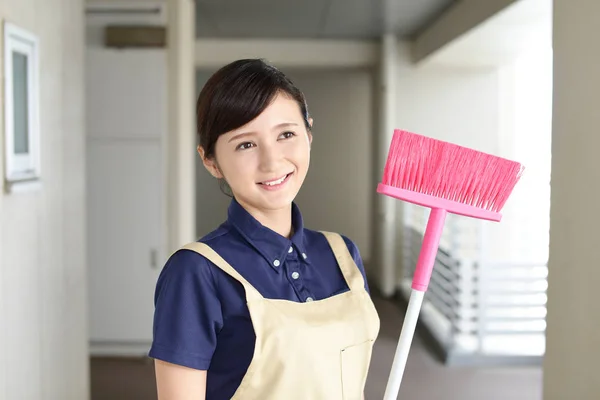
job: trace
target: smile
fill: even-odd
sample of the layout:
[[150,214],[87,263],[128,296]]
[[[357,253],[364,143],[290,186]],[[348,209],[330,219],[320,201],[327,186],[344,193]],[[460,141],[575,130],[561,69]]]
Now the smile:
[[284,185],[289,179],[289,177],[294,173],[288,173],[280,178],[268,181],[264,181],[259,183],[263,188],[270,190],[276,189]]

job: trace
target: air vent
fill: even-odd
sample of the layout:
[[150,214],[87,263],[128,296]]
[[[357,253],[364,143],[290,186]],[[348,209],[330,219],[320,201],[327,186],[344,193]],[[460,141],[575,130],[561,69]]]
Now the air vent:
[[136,16],[160,16],[163,12],[163,7],[155,4],[135,5],[96,4],[86,6],[86,14],[93,16],[119,16],[123,15]]
[[112,48],[141,48],[162,47],[166,47],[166,28],[162,26],[140,25],[135,26],[117,25],[110,25],[105,28],[105,46]]

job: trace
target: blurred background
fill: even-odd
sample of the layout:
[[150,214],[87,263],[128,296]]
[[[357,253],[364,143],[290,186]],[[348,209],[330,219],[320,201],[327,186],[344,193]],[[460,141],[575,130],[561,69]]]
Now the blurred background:
[[156,399],[153,362],[146,357],[152,338],[153,297],[156,280],[167,257],[181,245],[210,232],[225,219],[229,200],[203,168],[196,153],[195,99],[208,78],[219,67],[238,58],[263,58],[282,69],[305,94],[315,123],[310,172],[297,200],[309,228],[337,231],[353,239],[361,251],[382,324],[366,388],[366,400],[382,399],[402,323],[428,210],[376,194],[394,129],[404,129],[522,162],[527,172],[504,209],[501,224],[449,215],[400,392],[400,399],[494,400],[600,399],[600,382],[595,371],[600,353],[600,319],[595,307],[598,278],[597,217],[587,211],[600,201],[595,149],[600,144],[594,103],[600,83],[596,70],[600,55],[593,38],[600,34],[600,3],[573,0],[2,0],[3,38],[2,152],[3,190],[0,200],[0,400]]

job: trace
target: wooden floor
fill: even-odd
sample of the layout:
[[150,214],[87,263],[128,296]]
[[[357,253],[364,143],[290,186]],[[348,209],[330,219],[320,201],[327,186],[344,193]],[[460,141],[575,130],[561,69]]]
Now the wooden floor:
[[[413,343],[400,392],[400,399],[409,400],[541,400],[542,373],[540,368],[525,367],[521,368],[504,368],[446,367],[440,364],[425,348],[417,336]],[[147,359],[125,359],[91,358],[91,380],[92,400],[152,400],[156,398],[154,371],[152,361]],[[400,332],[403,314],[395,304],[384,300],[375,300],[381,319],[381,332],[375,346],[371,368],[366,388],[366,400],[382,400],[397,341]]]

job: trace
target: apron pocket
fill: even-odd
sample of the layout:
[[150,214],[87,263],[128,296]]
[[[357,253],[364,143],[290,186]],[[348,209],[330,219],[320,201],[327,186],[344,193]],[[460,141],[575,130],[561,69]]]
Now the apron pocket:
[[373,342],[372,340],[368,340],[359,344],[350,346],[342,349],[340,353],[341,373],[343,400],[361,400],[362,398],[371,359]]

